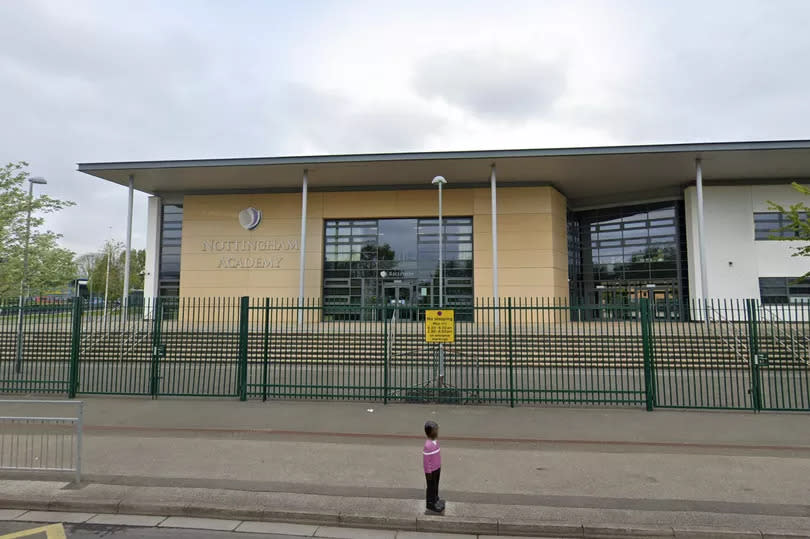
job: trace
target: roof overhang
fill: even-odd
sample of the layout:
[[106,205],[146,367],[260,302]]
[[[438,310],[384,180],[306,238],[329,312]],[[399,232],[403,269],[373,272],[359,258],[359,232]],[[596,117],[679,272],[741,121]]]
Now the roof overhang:
[[491,165],[496,165],[499,185],[552,185],[567,197],[572,207],[645,198],[679,196],[682,188],[695,180],[695,159],[701,158],[704,179],[708,182],[786,182],[810,178],[810,140],[743,142],[518,150],[403,153],[127,162],[78,164],[79,171],[122,185],[128,185],[129,177],[133,176],[135,189],[152,195],[290,191],[300,190],[303,170],[307,169],[310,190],[428,188],[434,175],[444,175],[448,180],[448,187],[488,185]]

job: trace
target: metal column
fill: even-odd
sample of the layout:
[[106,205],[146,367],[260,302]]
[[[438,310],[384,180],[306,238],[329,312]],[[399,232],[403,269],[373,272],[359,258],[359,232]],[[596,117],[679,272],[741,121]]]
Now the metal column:
[[133,208],[134,182],[134,175],[129,175],[127,223],[127,229],[125,243],[125,261],[122,306],[125,318],[127,315],[127,311],[129,295],[131,256],[132,222]]
[[493,293],[495,310],[494,311],[494,322],[496,326],[499,325],[499,313],[498,268],[498,250],[497,227],[497,206],[496,183],[496,171],[495,164],[491,165],[491,222],[492,244],[493,283]]
[[706,256],[705,235],[704,207],[703,190],[703,183],[701,159],[699,157],[696,161],[696,180],[698,225],[699,247],[701,282],[701,299],[705,304],[708,294],[708,281]]
[[305,282],[305,267],[306,245],[307,221],[308,185],[308,172],[305,168],[303,172],[302,201],[301,220],[300,257],[299,283],[298,314],[298,322],[299,328],[303,323],[303,313]]

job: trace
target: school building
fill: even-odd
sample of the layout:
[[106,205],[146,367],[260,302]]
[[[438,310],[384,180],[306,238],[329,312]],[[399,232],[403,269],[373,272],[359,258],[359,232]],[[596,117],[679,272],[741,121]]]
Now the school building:
[[663,305],[683,303],[691,298],[759,298],[768,305],[810,301],[810,284],[795,281],[810,268],[809,260],[791,256],[795,242],[774,241],[785,221],[769,207],[769,201],[785,205],[809,201],[790,186],[791,181],[810,182],[810,140],[547,149],[342,155],[79,164],[81,172],[149,194],[145,296],[215,297],[228,296],[315,298],[325,305],[391,304],[437,306],[439,265],[438,190],[432,179],[443,175],[443,251],[446,306],[470,305],[476,298],[532,297],[561,298],[580,304],[629,303],[646,296]]

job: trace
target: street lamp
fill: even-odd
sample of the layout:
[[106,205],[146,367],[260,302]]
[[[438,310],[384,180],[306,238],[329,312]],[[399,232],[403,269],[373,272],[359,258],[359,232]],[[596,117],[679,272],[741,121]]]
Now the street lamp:
[[23,268],[18,309],[18,323],[16,349],[15,372],[20,373],[21,369],[23,346],[23,297],[27,283],[28,259],[28,254],[30,239],[30,225],[33,200],[33,188],[34,184],[44,185],[48,182],[42,177],[28,177],[29,184],[28,203],[25,242],[23,264]]
[[[444,281],[443,276],[444,272],[443,235],[444,237],[443,222],[442,193],[443,185],[447,183],[446,179],[442,176],[435,176],[431,183],[438,186],[438,221],[439,243],[439,309],[443,308],[444,294]],[[444,348],[443,343],[439,343],[439,375],[437,381],[437,387],[440,388],[444,386],[445,370],[445,365]]]
[[444,271],[443,266],[443,235],[442,196],[442,191],[443,185],[447,183],[446,179],[441,176],[436,176],[432,181],[432,185],[438,185],[438,203],[439,207],[438,212],[439,240],[439,307],[443,308],[444,289],[443,282],[443,275]]

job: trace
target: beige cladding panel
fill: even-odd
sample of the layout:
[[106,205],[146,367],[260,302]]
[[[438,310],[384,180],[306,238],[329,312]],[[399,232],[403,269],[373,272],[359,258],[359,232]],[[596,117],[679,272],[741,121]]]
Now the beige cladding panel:
[[[301,193],[222,195],[185,196],[184,203],[181,284],[181,296],[259,296],[296,297],[298,292]],[[499,291],[502,296],[567,296],[566,199],[551,187],[510,188],[498,189]],[[310,192],[308,208],[305,285],[305,296],[320,297],[323,259],[323,220],[330,219],[396,218],[431,216],[438,214],[436,190]],[[445,189],[444,194],[444,212],[446,216],[472,216],[474,229],[475,296],[484,297],[492,295],[491,202],[489,188]],[[251,205],[262,211],[262,222],[254,231],[246,231],[238,223],[238,213]],[[228,251],[222,242],[239,242]]]

